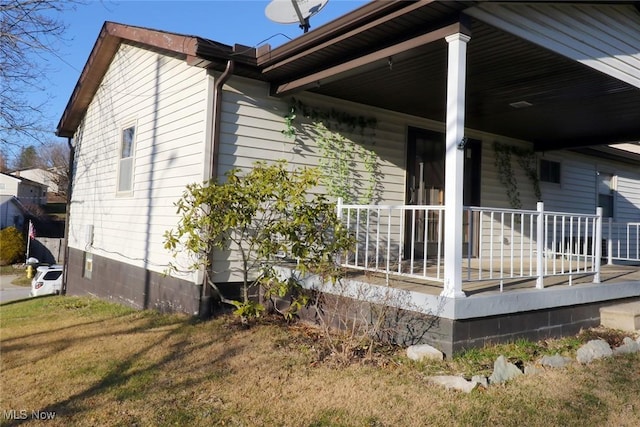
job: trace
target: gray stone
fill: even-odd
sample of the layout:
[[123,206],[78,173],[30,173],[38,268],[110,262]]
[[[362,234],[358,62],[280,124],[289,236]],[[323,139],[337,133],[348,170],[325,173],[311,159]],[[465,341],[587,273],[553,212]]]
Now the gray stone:
[[640,344],[629,337],[625,337],[623,340],[623,344],[613,350],[614,354],[622,354],[635,353],[640,351]]
[[425,359],[438,360],[444,360],[444,355],[442,352],[431,346],[426,344],[420,345],[412,345],[407,348],[407,357],[412,360],[421,361]]
[[544,370],[537,367],[533,365],[528,365],[524,367],[524,374],[527,375],[535,375],[540,374],[544,372]]
[[590,363],[595,360],[611,356],[613,353],[609,345],[606,341],[600,339],[598,340],[592,340],[588,342],[577,350],[576,358],[579,363],[586,364]]
[[567,357],[557,354],[552,356],[543,356],[540,361],[540,364],[545,367],[554,368],[562,368],[566,366],[572,362],[572,359]]
[[448,389],[452,389],[468,393],[472,391],[477,387],[478,383],[473,381],[468,381],[462,377],[458,376],[432,376],[427,379],[436,384],[441,385]]
[[488,388],[488,381],[486,376],[480,375],[474,375],[471,380],[471,382],[474,382],[479,385],[485,388]]
[[523,373],[518,367],[511,363],[507,361],[505,357],[501,355],[496,360],[494,363],[494,370],[489,379],[489,384],[499,383],[503,383],[523,374]]

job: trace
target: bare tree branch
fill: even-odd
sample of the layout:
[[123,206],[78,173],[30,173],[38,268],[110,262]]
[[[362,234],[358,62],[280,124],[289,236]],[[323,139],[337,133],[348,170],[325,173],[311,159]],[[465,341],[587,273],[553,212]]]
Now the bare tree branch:
[[75,8],[82,0],[0,0],[0,141],[5,157],[10,146],[17,147],[32,144],[42,144],[51,139],[53,129],[45,129],[44,104],[47,100],[33,103],[31,95],[46,93],[47,83],[46,77],[50,67],[47,55],[57,56],[67,26],[58,18],[64,11]]

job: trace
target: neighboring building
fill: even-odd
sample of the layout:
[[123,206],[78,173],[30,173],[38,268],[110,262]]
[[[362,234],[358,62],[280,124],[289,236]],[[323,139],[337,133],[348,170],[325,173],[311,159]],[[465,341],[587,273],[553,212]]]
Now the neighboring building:
[[19,230],[23,229],[25,222],[25,218],[28,214],[25,208],[15,196],[7,195],[0,195],[0,229],[3,229],[7,227],[14,227]]
[[48,193],[59,194],[59,181],[60,183],[59,173],[54,169],[33,168],[31,169],[26,169],[12,172],[11,174],[18,177],[26,178],[34,182],[37,182],[47,187]]
[[43,205],[47,203],[47,186],[38,182],[33,181],[24,177],[15,176],[4,173],[0,173],[0,195],[17,197],[23,205]]
[[[207,39],[112,23],[105,23],[58,126],[58,136],[73,138],[74,158],[68,241],[68,293],[89,293],[142,308],[198,312],[201,289],[201,275],[164,276],[172,256],[163,249],[163,234],[179,221],[174,206],[187,184],[221,177],[233,167],[250,168],[254,161],[284,159],[297,166],[317,166],[322,153],[313,137],[312,118],[342,126],[344,136],[376,158],[376,201],[385,206],[434,207],[413,223],[424,237],[423,254],[416,256],[421,235],[407,227],[404,213],[389,217],[388,229],[402,230],[385,244],[398,254],[395,261],[421,256],[438,247],[437,272],[430,281],[443,289],[440,295],[409,294],[421,313],[436,313],[442,320],[431,338],[449,353],[470,343],[477,344],[483,319],[493,325],[506,315],[511,325],[521,325],[505,335],[534,330],[542,334],[564,333],[593,321],[599,303],[640,296],[638,282],[605,287],[601,285],[476,296],[463,275],[461,253],[473,253],[474,262],[499,253],[481,245],[499,239],[500,251],[528,251],[529,263],[575,257],[563,248],[577,245],[594,254],[585,225],[573,235],[574,219],[567,219],[567,232],[544,243],[544,256],[534,230],[536,202],[543,199],[545,211],[575,213],[575,221],[592,227],[597,205],[616,223],[640,223],[640,159],[635,149],[640,138],[640,11],[627,1],[602,4],[550,2],[397,2],[373,2],[275,49],[226,46]],[[234,253],[215,255],[216,282],[236,282]],[[305,129],[294,140],[283,134],[285,119],[293,104],[298,107],[298,125]],[[570,328],[548,320],[559,307],[573,312]],[[432,229],[426,225],[436,211],[447,217]],[[366,180],[370,173],[362,161],[354,168]],[[518,204],[524,211],[505,213],[493,208],[509,209]],[[531,169],[541,179],[528,185]],[[631,144],[623,150],[606,146],[619,143]],[[493,207],[463,211],[463,205]],[[486,220],[497,227],[481,228]]]

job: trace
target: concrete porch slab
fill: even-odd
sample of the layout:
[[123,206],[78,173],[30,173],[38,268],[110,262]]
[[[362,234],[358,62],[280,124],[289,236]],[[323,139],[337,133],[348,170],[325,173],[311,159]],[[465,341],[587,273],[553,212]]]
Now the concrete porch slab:
[[600,308],[601,325],[608,328],[617,329],[632,332],[640,330],[640,300],[619,304]]

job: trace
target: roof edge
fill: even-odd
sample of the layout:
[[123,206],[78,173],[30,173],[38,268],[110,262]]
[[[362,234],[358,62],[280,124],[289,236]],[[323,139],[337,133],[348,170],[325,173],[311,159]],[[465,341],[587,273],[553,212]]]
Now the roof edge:
[[108,68],[120,45],[123,41],[142,44],[149,47],[163,50],[186,57],[196,55],[197,46],[200,39],[194,36],[182,35],[106,21],[103,25],[96,41],[79,77],[59,122],[56,131],[56,135],[62,137],[73,137],[82,116],[97,91]]
[[[343,33],[359,27],[370,21],[402,8],[411,6],[413,2],[409,2],[405,0],[388,0],[386,1],[373,1],[362,6],[323,25],[316,29],[311,31],[259,56],[258,63],[261,66],[266,66],[283,58],[293,55],[336,36]],[[434,0],[422,1],[426,4]]]

